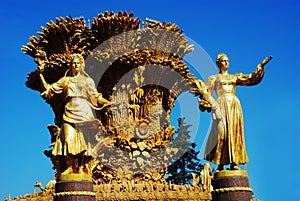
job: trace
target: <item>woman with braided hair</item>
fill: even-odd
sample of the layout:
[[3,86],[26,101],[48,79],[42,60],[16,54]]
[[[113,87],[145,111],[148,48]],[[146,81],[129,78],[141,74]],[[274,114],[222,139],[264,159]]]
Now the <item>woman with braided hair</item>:
[[84,155],[88,155],[87,150],[87,146],[83,135],[85,130],[92,130],[96,133],[99,129],[98,121],[93,114],[92,107],[98,107],[98,105],[102,105],[101,109],[111,104],[109,101],[102,97],[102,94],[97,91],[94,82],[84,70],[85,64],[84,59],[81,54],[72,54],[69,68],[63,77],[53,84],[48,84],[44,78],[42,73],[43,71],[43,65],[39,64],[39,75],[44,91],[40,95],[47,100],[58,94],[62,94],[64,104],[63,121],[62,125],[60,129],[59,140],[55,143],[52,151],[52,155],[57,156],[64,156],[66,160],[65,170],[63,170],[63,174],[76,173],[87,173],[87,171],[81,160]]

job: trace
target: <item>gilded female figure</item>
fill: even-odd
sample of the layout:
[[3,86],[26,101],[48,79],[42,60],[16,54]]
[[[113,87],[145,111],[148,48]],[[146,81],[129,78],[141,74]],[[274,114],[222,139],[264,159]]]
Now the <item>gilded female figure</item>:
[[84,70],[85,65],[84,58],[79,54],[72,54],[69,69],[65,74],[66,75],[53,84],[47,83],[42,74],[43,68],[42,64],[39,65],[39,74],[44,90],[44,92],[40,95],[46,99],[50,99],[57,94],[62,94],[64,103],[63,122],[60,131],[59,141],[55,141],[52,153],[53,156],[64,156],[66,160],[66,166],[63,174],[76,173],[86,173],[87,171],[84,165],[81,161],[84,155],[88,155],[87,148],[83,133],[83,127],[95,127],[95,124],[99,128],[97,119],[94,116],[92,108],[102,104],[102,108],[111,104],[109,101],[102,97],[102,94],[98,92],[93,81]]
[[239,100],[236,95],[236,85],[249,86],[258,84],[263,79],[264,73],[264,65],[273,57],[267,57],[262,63],[258,65],[255,71],[251,74],[244,74],[240,73],[236,74],[228,74],[229,60],[226,54],[222,53],[217,55],[216,63],[220,70],[219,74],[213,75],[209,77],[206,83],[208,93],[211,94],[215,91],[217,96],[213,115],[218,118],[214,118],[210,134],[206,145],[205,154],[205,159],[219,165],[218,170],[222,170],[224,165],[230,164],[230,169],[240,169],[235,165],[240,164],[245,164],[248,160],[244,136],[244,126],[242,108]]

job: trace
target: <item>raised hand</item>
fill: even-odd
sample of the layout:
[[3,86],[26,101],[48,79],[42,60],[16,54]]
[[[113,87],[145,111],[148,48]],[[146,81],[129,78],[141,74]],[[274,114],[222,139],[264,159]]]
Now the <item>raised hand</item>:
[[262,69],[273,57],[271,56],[266,57],[262,62],[261,65]]

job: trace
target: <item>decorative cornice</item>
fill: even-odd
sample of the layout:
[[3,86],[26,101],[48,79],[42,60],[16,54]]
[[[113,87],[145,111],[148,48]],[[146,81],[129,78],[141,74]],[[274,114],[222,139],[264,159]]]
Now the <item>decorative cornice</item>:
[[95,192],[83,191],[70,191],[68,192],[62,192],[56,193],[55,192],[54,197],[58,197],[71,196],[96,196],[96,193]]
[[227,192],[242,191],[248,191],[252,192],[252,189],[249,187],[228,187],[226,188],[221,188],[213,190],[212,193],[222,193]]
[[228,177],[237,176],[241,176],[248,177],[248,174],[246,170],[224,170],[217,172],[214,174],[214,178]]

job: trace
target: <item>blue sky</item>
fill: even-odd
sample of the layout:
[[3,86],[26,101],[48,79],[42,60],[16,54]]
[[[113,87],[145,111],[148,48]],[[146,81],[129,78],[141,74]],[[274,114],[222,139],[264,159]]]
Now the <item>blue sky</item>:
[[[247,165],[250,182],[256,197],[264,201],[289,200],[296,200],[299,184],[299,148],[299,107],[300,99],[299,82],[300,64],[298,60],[300,43],[299,37],[300,33],[300,3],[296,0],[257,0],[247,1],[231,0],[227,1],[195,0],[176,1],[160,0],[145,1],[139,0],[123,0],[105,1],[101,0],[71,1],[3,0],[0,4],[1,29],[0,36],[1,47],[0,51],[2,76],[0,83],[0,90],[2,94],[0,107],[1,115],[1,129],[0,152],[1,164],[0,200],[5,198],[10,193],[12,197],[33,192],[33,185],[37,179],[45,185],[53,176],[52,166],[50,160],[44,156],[43,151],[48,148],[50,139],[46,126],[53,122],[54,117],[50,108],[40,97],[39,93],[25,87],[26,75],[37,67],[32,58],[23,54],[20,48],[29,41],[29,36],[35,35],[46,22],[60,16],[84,17],[90,19],[107,10],[116,12],[120,10],[133,11],[142,21],[147,17],[162,21],[175,23],[183,29],[186,36],[194,41],[214,60],[217,54],[221,52],[227,53],[231,62],[229,72],[234,73],[238,72],[251,73],[264,57],[271,55],[275,58],[266,67],[266,73],[264,79],[259,85],[251,87],[238,87],[237,94],[241,101],[244,113],[246,145],[250,161]],[[200,114],[200,127],[195,139],[196,143],[201,144],[206,134],[205,128],[209,122],[204,120],[210,114]],[[199,56],[199,64],[196,68],[205,68]]]

